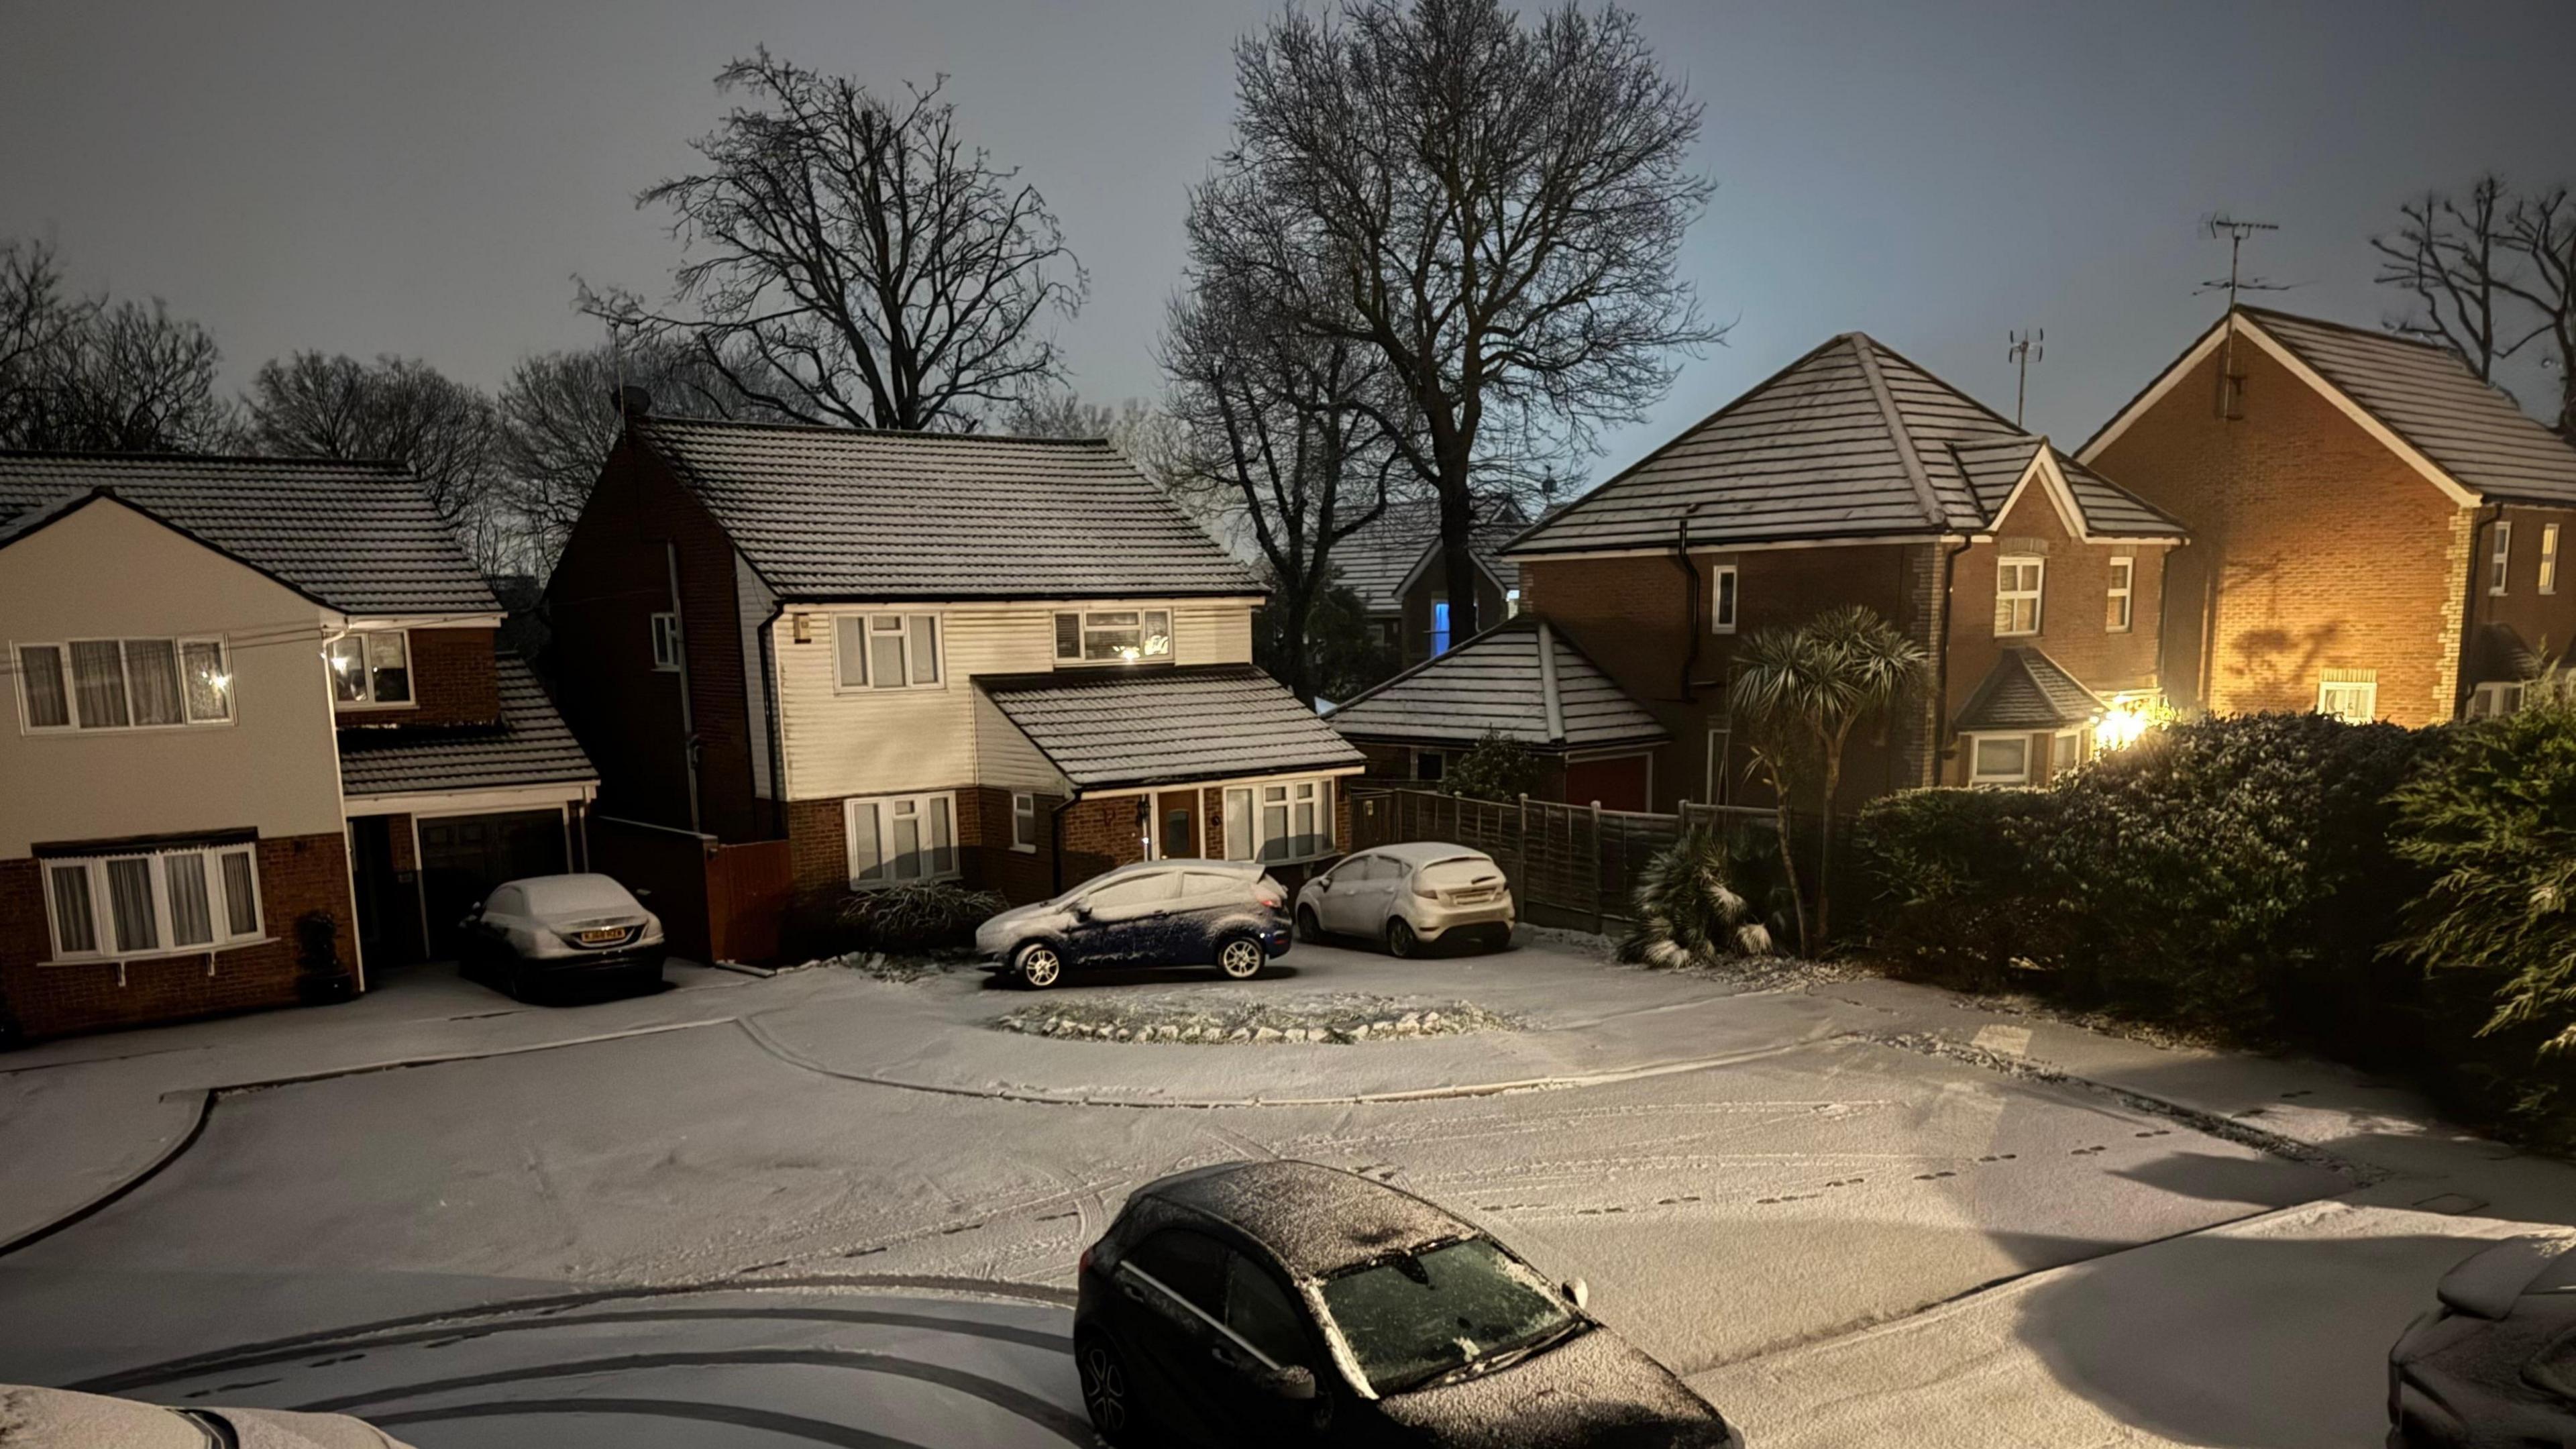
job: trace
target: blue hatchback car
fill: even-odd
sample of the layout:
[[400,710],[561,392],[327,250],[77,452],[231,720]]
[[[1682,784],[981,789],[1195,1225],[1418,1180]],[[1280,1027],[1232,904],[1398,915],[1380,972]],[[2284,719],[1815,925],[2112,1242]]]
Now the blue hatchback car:
[[1289,950],[1292,938],[1285,888],[1254,862],[1182,859],[1141,863],[1106,872],[1057,897],[1008,910],[989,918],[977,931],[978,950],[1031,989],[1054,986],[1067,971],[1098,967],[1214,967],[1229,979],[1248,980]]

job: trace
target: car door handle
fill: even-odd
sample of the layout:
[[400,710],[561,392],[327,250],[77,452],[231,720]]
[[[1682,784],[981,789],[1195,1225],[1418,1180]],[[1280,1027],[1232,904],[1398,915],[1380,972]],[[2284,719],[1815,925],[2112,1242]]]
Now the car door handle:
[[1121,1281],[1120,1286],[1121,1290],[1125,1297],[1137,1303],[1147,1303],[1147,1295],[1141,1287],[1131,1282]]
[[1210,1351],[1212,1359],[1228,1369],[1241,1370],[1248,1366],[1248,1360],[1224,1344],[1212,1346]]

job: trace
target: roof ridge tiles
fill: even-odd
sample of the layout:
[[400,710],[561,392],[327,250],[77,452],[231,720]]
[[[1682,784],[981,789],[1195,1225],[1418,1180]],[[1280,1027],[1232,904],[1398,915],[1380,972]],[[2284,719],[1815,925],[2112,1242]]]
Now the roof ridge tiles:
[[948,433],[886,428],[862,428],[847,425],[770,420],[648,415],[639,420],[653,427],[672,425],[700,428],[754,430],[801,434],[951,443],[998,443],[1072,447],[1117,452],[1114,442],[1105,436],[1076,438],[994,433]]

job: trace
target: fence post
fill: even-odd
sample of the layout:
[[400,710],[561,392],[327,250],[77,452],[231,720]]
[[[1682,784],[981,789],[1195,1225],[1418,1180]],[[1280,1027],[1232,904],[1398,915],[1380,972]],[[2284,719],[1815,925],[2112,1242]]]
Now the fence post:
[[1605,861],[1602,836],[1602,810],[1599,800],[1590,801],[1591,840],[1593,861],[1592,878],[1593,882],[1594,934],[1606,933],[1606,898],[1604,875]]

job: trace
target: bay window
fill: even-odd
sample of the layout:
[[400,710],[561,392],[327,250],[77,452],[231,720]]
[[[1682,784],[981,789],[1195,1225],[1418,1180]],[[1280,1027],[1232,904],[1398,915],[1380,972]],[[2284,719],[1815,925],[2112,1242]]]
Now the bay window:
[[1054,655],[1059,662],[1106,663],[1169,660],[1174,656],[1170,611],[1163,608],[1061,612],[1054,615]]
[[409,705],[415,701],[409,669],[407,632],[399,630],[369,630],[344,635],[330,643],[326,652],[337,704],[356,707]]
[[850,799],[844,802],[849,885],[854,889],[905,882],[953,879],[960,873],[954,833],[955,806],[953,793]]
[[2014,734],[2010,735],[1983,735],[1971,737],[1972,763],[1971,783],[1984,786],[2025,785],[2029,780],[2030,736]]
[[184,846],[134,854],[44,859],[45,896],[57,960],[110,959],[215,949],[260,938],[260,917],[255,845],[241,842]]
[[232,683],[223,642],[218,639],[131,638],[17,645],[16,653],[22,726],[29,731],[134,729],[229,723]]

